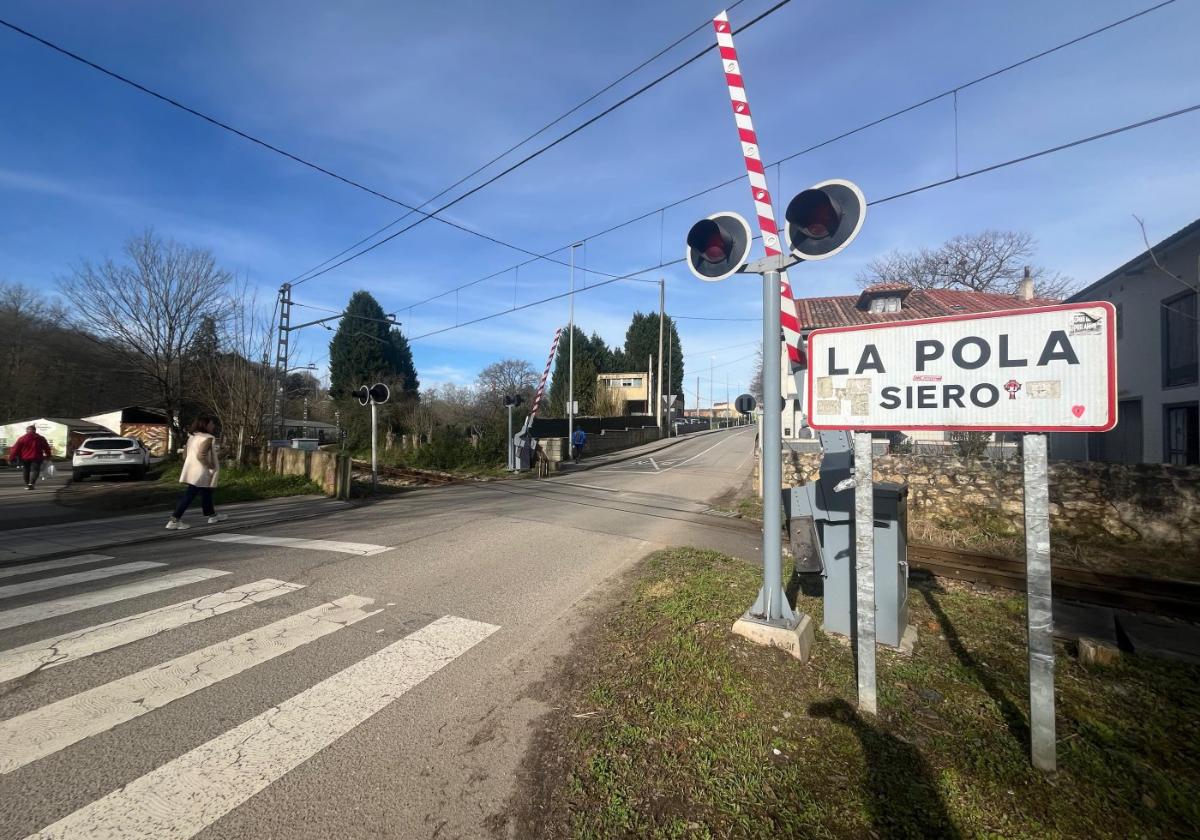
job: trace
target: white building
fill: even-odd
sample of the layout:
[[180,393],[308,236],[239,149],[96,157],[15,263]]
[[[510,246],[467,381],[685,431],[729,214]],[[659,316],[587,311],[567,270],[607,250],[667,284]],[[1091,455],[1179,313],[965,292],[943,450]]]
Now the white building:
[[1051,435],[1052,458],[1137,463],[1200,464],[1200,317],[1197,297],[1200,286],[1200,218],[1069,298],[1073,302],[1110,301],[1117,309],[1118,425],[1108,433]]

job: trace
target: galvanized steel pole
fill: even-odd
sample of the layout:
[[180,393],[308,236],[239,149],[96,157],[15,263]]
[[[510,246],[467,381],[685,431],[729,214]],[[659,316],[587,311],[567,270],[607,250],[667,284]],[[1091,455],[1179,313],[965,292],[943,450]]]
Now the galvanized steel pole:
[[855,553],[856,609],[857,617],[856,640],[859,710],[873,715],[877,713],[876,670],[876,617],[875,613],[873,467],[872,432],[854,432]]
[[569,323],[568,327],[569,335],[568,403],[567,407],[568,421],[568,432],[567,445],[569,453],[572,445],[574,409],[573,350],[573,343],[574,323],[573,319],[574,307],[574,258],[576,245],[572,245],[570,251],[570,268]]
[[372,398],[371,403],[371,459],[372,481],[372,490],[377,489],[378,479],[377,452],[377,404]]
[[[768,621],[783,619],[782,568],[782,507],[780,497],[782,486],[782,420],[781,373],[779,365],[764,365],[763,378],[763,429],[761,441],[763,486],[763,604]],[[764,358],[768,358],[771,348],[778,348],[780,340],[780,274],[777,269],[763,272],[763,329],[762,334]]]
[[659,282],[660,290],[660,323],[658,349],[658,360],[657,377],[655,382],[656,402],[656,421],[661,433],[662,428],[663,392],[663,350],[665,319],[665,279],[661,277]]
[[1056,771],[1056,736],[1054,683],[1055,657],[1053,639],[1047,450],[1047,439],[1045,434],[1025,434],[1024,439],[1024,508],[1027,561],[1027,614],[1029,665],[1031,753],[1033,766],[1045,771]]

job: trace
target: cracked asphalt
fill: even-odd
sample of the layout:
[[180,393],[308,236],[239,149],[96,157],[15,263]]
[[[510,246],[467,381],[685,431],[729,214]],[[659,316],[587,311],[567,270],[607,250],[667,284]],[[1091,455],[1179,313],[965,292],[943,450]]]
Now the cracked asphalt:
[[[207,595],[194,609],[211,614],[121,646],[54,665],[64,639],[40,648],[42,665],[0,684],[0,722],[243,635],[323,604],[352,596],[369,599],[363,618],[0,776],[0,840],[26,837],[196,748],[430,624],[447,615],[500,627],[335,741],[196,834],[203,838],[445,838],[511,834],[505,812],[519,765],[546,705],[540,697],[557,658],[570,655],[575,634],[585,631],[603,592],[648,552],[674,544],[708,547],[757,561],[758,530],[710,511],[710,502],[749,487],[755,429],[751,427],[688,439],[653,456],[553,478],[425,489],[316,519],[246,529],[255,535],[372,543],[392,547],[379,555],[358,556],[286,547],[185,539],[112,548],[113,564],[149,560],[168,564],[161,570],[34,593],[0,601],[0,611],[189,568],[222,569],[224,576],[0,631],[0,653],[67,635],[76,643],[98,625]],[[216,594],[268,578],[299,586],[224,612],[219,607],[241,597]],[[450,654],[428,651],[437,664]]]

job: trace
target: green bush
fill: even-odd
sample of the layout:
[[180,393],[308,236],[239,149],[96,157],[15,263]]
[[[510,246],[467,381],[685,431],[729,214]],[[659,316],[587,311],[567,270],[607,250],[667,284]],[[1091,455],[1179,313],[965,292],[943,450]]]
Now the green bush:
[[466,469],[495,467],[505,464],[504,435],[486,430],[474,446],[466,432],[456,427],[449,426],[440,428],[434,432],[432,441],[408,455],[407,462],[411,467],[449,471]]

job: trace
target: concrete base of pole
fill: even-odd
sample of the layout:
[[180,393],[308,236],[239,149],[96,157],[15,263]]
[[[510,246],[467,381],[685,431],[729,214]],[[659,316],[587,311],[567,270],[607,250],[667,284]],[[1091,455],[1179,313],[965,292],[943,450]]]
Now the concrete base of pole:
[[803,663],[808,661],[815,639],[815,629],[811,618],[805,613],[796,613],[793,621],[767,621],[754,617],[747,613],[736,621],[732,629],[733,633],[759,645],[778,648],[788,653]]

